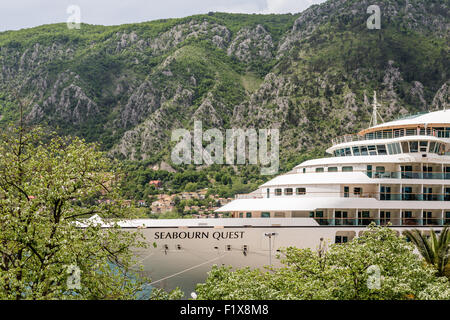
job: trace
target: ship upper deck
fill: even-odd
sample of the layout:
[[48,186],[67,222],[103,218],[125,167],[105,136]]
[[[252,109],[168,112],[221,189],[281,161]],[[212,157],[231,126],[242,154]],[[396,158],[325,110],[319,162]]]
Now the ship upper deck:
[[411,136],[434,137],[439,138],[450,139],[450,110],[442,110],[439,111],[405,117],[401,119],[384,123],[365,129],[356,134],[343,135],[332,140],[332,146],[358,141],[362,141],[384,139],[391,139]]

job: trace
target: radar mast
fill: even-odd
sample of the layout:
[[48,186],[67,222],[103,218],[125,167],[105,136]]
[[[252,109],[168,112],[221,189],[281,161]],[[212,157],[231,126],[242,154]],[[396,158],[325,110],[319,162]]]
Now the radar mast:
[[369,127],[372,127],[377,125],[378,123],[378,117],[380,118],[382,123],[384,122],[383,118],[381,116],[378,111],[378,106],[382,106],[377,102],[377,95],[375,90],[374,92],[374,98],[373,107],[373,111]]

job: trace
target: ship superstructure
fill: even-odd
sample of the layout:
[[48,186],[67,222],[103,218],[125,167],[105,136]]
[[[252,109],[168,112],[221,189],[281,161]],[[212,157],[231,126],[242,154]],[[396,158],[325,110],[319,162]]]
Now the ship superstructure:
[[[349,226],[357,227],[366,226],[371,223],[401,227],[440,226],[450,223],[450,109],[407,117],[394,121],[375,125],[354,135],[347,135],[333,139],[332,145],[326,152],[332,156],[306,161],[294,168],[291,172],[279,176],[260,186],[258,190],[246,195],[238,195],[235,200],[217,210],[219,212],[230,212],[234,218],[313,218],[321,226]],[[356,235],[355,232],[336,232],[335,241],[347,241]],[[374,112],[375,120],[378,113]]]

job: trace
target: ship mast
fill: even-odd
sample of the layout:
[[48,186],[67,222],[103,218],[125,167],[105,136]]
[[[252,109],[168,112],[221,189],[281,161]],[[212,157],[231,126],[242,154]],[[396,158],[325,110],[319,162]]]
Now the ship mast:
[[372,116],[369,127],[376,126],[378,123],[378,117],[380,118],[382,122],[384,122],[382,117],[381,116],[378,111],[378,106],[382,106],[379,104],[378,105],[376,91],[374,91],[374,95],[373,110]]

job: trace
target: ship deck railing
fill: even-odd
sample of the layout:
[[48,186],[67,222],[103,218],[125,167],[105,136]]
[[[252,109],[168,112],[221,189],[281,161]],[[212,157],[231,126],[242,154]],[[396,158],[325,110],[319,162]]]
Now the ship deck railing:
[[373,223],[384,226],[388,225],[397,226],[441,226],[450,224],[450,219],[434,218],[400,218],[396,217],[386,218],[377,218],[373,217],[365,218],[351,218],[313,218],[322,226],[367,226]]
[[369,171],[363,171],[368,177],[378,179],[417,179],[446,180],[450,180],[450,172],[434,172],[412,171],[387,171],[383,172]]
[[[287,194],[286,193],[274,194],[270,193],[269,199],[289,199],[296,198],[300,199],[305,198],[335,197],[342,198],[371,198],[382,201],[450,201],[450,192],[439,193],[421,192],[395,192],[379,191],[369,192],[341,191],[335,192],[331,191],[298,193],[295,192]],[[268,197],[260,194],[256,195],[245,194],[243,195],[236,195],[234,199],[263,199]],[[381,185],[381,187],[385,187],[385,185]]]
[[357,141],[366,141],[382,139],[390,139],[402,137],[407,136],[431,136],[439,138],[450,138],[450,131],[446,130],[426,129],[428,130],[420,129],[421,130],[413,129],[393,129],[389,130],[386,130],[369,133],[364,135],[354,134],[348,134],[337,137],[332,140],[332,146],[338,145],[343,143],[347,143]]
[[261,199],[265,197],[261,194],[236,194],[235,197],[235,199]]

